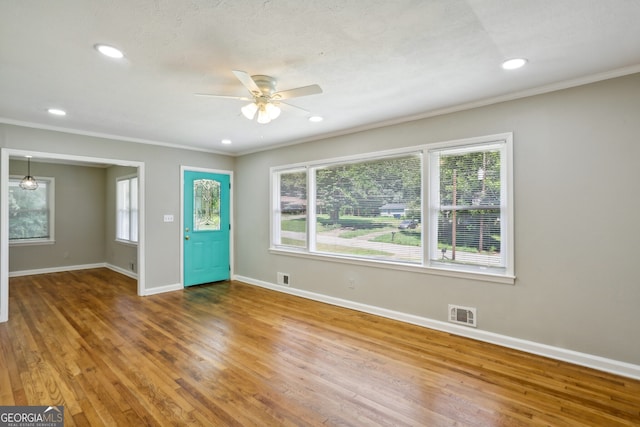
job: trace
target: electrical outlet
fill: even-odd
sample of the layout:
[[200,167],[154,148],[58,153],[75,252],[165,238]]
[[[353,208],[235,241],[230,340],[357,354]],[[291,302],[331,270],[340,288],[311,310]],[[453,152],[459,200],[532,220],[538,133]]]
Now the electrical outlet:
[[287,273],[278,272],[277,275],[277,284],[285,286],[290,286],[290,275]]
[[355,288],[355,279],[349,279],[347,287],[349,288],[347,289],[354,290]]

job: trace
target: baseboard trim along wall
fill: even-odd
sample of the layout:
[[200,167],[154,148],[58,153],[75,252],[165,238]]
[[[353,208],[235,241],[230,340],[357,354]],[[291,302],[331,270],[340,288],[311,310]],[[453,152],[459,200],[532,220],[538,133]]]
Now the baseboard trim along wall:
[[[136,273],[108,263],[96,263],[94,264],[89,264],[70,266],[64,266],[40,269],[27,270],[10,272],[8,277],[14,277],[52,273],[97,268],[107,268],[134,279],[138,279],[138,275]],[[183,284],[177,283],[179,284],[174,284],[147,289],[143,290],[143,296],[147,296],[184,289]]]
[[48,268],[16,271],[9,272],[8,277],[18,277],[22,276],[43,274],[79,270],[98,268],[102,268],[107,267],[124,274],[122,271],[117,270],[108,265],[104,263],[97,263],[93,264],[88,264],[68,266],[61,266]]
[[184,289],[183,285],[179,283],[176,284],[168,285],[157,287],[146,289],[144,291],[143,296],[147,296],[159,294],[167,292],[170,292]]
[[9,277],[18,277],[22,276],[43,274],[60,272],[100,268],[107,268],[134,279],[138,278],[137,274],[117,266],[106,263],[95,263],[93,264],[88,264],[68,266],[63,266],[39,269],[26,270],[9,272]]
[[640,379],[640,366],[602,357],[561,348],[480,330],[414,315],[324,295],[312,292],[275,284],[242,276],[234,276],[234,279],[245,283],[301,297],[367,313],[461,336],[510,348],[575,364],[618,375],[635,379]]
[[112,270],[136,280],[138,279],[138,277],[137,273],[125,269],[111,264],[106,263],[104,266],[109,269]]

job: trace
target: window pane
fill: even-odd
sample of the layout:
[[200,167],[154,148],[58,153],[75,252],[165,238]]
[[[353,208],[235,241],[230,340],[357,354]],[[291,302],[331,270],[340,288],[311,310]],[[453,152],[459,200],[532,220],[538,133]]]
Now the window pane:
[[25,190],[19,187],[20,180],[10,180],[9,185],[9,240],[32,239],[45,239],[50,237],[49,222],[49,182],[42,179],[38,179],[38,188],[34,190]]
[[437,243],[438,251],[432,254],[432,260],[450,263],[484,266],[503,267],[504,263],[501,253],[502,230],[501,223],[501,152],[497,149],[492,150],[461,153],[442,151],[439,156],[439,194],[440,206],[437,216]]
[[284,245],[300,247],[307,247],[306,235],[307,227],[307,171],[300,172],[284,172],[279,175],[280,181],[279,195],[280,207],[280,239],[279,244]]
[[194,202],[193,210],[194,214],[193,227],[193,231],[208,231],[220,229],[220,182],[208,179],[194,180],[193,187],[193,198]]
[[315,242],[317,251],[361,257],[421,263],[422,259],[421,194],[421,157],[418,153],[411,155],[329,166],[316,170],[316,225]]
[[130,179],[130,213],[129,217],[130,225],[130,240],[134,242],[138,242],[138,177]]
[[132,242],[138,242],[138,177],[120,179],[117,182],[117,192],[116,196],[117,202],[116,233],[116,238],[120,240],[126,240]]
[[129,192],[130,182],[128,179],[125,179],[117,181],[117,209],[116,232],[116,238],[124,240],[129,240],[130,234],[130,223],[129,206],[130,196]]

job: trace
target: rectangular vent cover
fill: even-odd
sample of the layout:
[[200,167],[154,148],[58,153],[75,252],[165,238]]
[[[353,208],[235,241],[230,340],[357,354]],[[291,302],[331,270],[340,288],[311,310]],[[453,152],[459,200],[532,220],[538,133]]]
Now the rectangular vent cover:
[[290,276],[288,273],[278,272],[277,273],[277,284],[280,285],[286,286],[290,286]]
[[459,306],[448,304],[449,317],[449,321],[455,323],[461,324],[474,327],[477,327],[477,321],[476,308]]

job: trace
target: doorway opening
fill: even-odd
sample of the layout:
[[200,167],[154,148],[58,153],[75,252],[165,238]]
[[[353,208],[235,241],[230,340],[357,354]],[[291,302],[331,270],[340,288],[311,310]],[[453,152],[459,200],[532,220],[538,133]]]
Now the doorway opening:
[[138,184],[138,224],[139,230],[137,250],[137,295],[145,295],[145,257],[144,196],[145,192],[144,171],[144,162],[63,154],[2,148],[0,154],[0,322],[8,321],[9,305],[9,199],[8,193],[9,185],[9,159],[21,159],[27,156],[32,156],[32,161],[36,159],[47,162],[83,166],[98,166],[102,167],[123,166],[137,168]]

